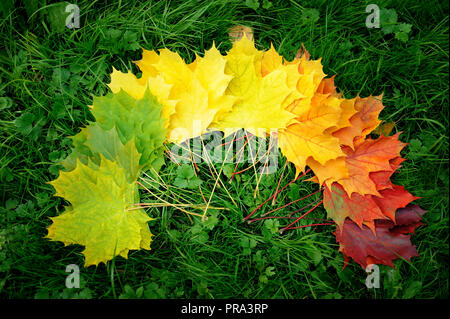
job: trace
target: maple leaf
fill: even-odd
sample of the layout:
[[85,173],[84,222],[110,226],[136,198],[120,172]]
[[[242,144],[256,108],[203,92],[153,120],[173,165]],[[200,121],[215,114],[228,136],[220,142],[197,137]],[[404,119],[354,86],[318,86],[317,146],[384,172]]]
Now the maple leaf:
[[323,165],[321,164],[313,158],[308,158],[306,163],[311,169],[315,175],[309,180],[319,183],[321,186],[325,183],[330,186],[334,182],[344,179],[348,178],[349,174],[346,162],[346,156],[341,156],[334,159],[329,160]]
[[340,113],[340,117],[338,121],[335,126],[334,126],[327,128],[325,132],[330,134],[340,129],[351,126],[352,125],[350,121],[350,120],[357,112],[356,108],[355,110],[355,105],[356,99],[345,99],[337,97],[336,98],[334,94],[326,93],[329,95],[338,99],[340,103],[339,106],[341,111]]
[[381,136],[375,140],[369,138],[359,143],[354,150],[347,146],[341,147],[346,155],[345,159],[349,174],[349,177],[338,181],[350,196],[353,193],[358,193],[362,195],[369,194],[376,195],[380,195],[374,183],[370,178],[370,173],[380,171],[392,171],[390,160],[399,157],[401,149],[406,145],[398,140],[400,133],[389,137]]
[[401,258],[409,261],[412,257],[419,256],[415,246],[411,242],[409,233],[413,233],[417,227],[421,225],[421,216],[426,212],[416,205],[409,205],[405,208],[397,210],[396,215],[396,223],[388,220],[379,220],[375,221],[375,233],[366,226],[360,227],[355,223],[348,219],[344,223],[341,230],[337,229],[336,234],[336,239],[340,246],[340,251],[344,254],[346,265],[351,258],[365,269],[368,264],[384,264],[394,268],[393,260]]
[[[367,194],[380,194],[376,192],[385,188],[392,188],[389,178],[404,160],[398,156],[400,150],[405,144],[398,142],[398,134],[388,138],[392,138],[392,148],[389,147],[385,149],[381,145],[377,147],[373,143],[374,140],[368,139],[366,144],[362,141],[357,147],[357,149],[353,150],[347,146],[342,147],[346,155],[341,157],[328,161],[323,165],[312,158],[308,158],[307,165],[312,169],[315,174],[311,181],[317,182],[322,186],[325,182],[330,188],[332,183],[338,182],[345,186],[346,191],[350,194],[356,192],[362,195]],[[376,147],[381,153],[385,153],[384,156],[376,156],[372,157],[368,156],[371,152],[377,152]],[[384,140],[383,145],[387,146],[389,140]],[[387,161],[386,157],[394,157]],[[386,137],[379,137],[379,139],[386,139]],[[367,149],[364,152],[360,147]],[[370,152],[368,148],[373,148]],[[373,144],[369,147],[369,143]],[[391,150],[391,155],[388,154]]]
[[407,234],[414,233],[415,229],[420,226],[423,225],[422,220],[422,216],[427,212],[422,209],[417,205],[408,204],[405,208],[401,208],[396,211],[395,220],[395,227],[391,228],[391,232],[396,233],[400,233]]
[[392,188],[385,189],[380,191],[381,197],[373,196],[373,200],[377,203],[384,215],[388,217],[395,222],[395,213],[398,208],[402,208],[406,206],[411,202],[419,198],[412,195],[402,186],[394,185],[393,184]]
[[315,94],[311,100],[311,104],[307,111],[303,113],[296,117],[296,121],[307,124],[311,128],[316,130],[319,132],[323,132],[331,127],[338,125],[338,124],[341,119],[342,111],[341,104],[342,100],[327,94]]
[[311,60],[304,54],[299,59],[295,59],[291,62],[288,62],[289,65],[293,63],[298,64],[298,72],[300,76],[297,82],[297,89],[303,97],[295,101],[292,105],[288,107],[288,110],[298,115],[300,115],[309,110],[312,99],[326,75],[323,71],[323,68],[321,63],[321,59],[315,60]]
[[225,68],[226,60],[220,53],[213,44],[212,48],[206,51],[204,57],[197,56],[193,63],[187,65],[178,54],[167,49],[161,49],[159,55],[150,51],[144,51],[143,60],[135,62],[142,69],[144,79],[148,77],[147,72],[154,76],[158,75],[162,77],[165,83],[171,86],[170,93],[168,99],[172,101],[176,101],[175,112],[170,114],[167,137],[170,142],[180,143],[187,139],[202,135],[213,121],[219,120],[223,115],[230,111],[238,98],[224,94],[233,76],[225,74]]
[[65,245],[76,244],[85,246],[83,253],[85,257],[85,266],[96,265],[102,262],[104,263],[118,255],[127,258],[128,250],[141,249],[150,249],[151,235],[147,223],[150,219],[142,209],[132,210],[133,204],[139,201],[139,197],[136,185],[128,182],[125,170],[119,166],[117,162],[109,161],[100,154],[100,166],[86,165],[78,161],[75,169],[69,172],[61,172],[59,178],[49,183],[57,190],[55,196],[63,197],[72,204],[60,215],[50,219],[54,222],[49,226],[47,238],[56,241],[62,241]]
[[395,222],[395,213],[397,209],[406,207],[411,202],[419,198],[412,195],[402,186],[394,185],[390,180],[392,175],[400,166],[404,159],[398,157],[390,160],[391,171],[382,171],[370,173],[370,178],[374,183],[381,196],[373,196],[373,200],[377,203],[384,215],[388,216],[391,220]]
[[139,163],[140,155],[135,146],[134,138],[123,145],[114,126],[109,130],[104,130],[95,122],[84,128],[76,135],[72,138],[74,147],[68,157],[60,163],[69,171],[75,169],[78,160],[87,165],[89,160],[96,165],[100,165],[100,154],[110,161],[116,161],[121,168],[124,168],[129,182],[133,182],[137,179],[142,167]]
[[267,51],[263,52],[261,60],[261,75],[264,76],[279,68],[283,66],[283,57],[277,53],[272,43],[271,44],[271,48]]
[[[284,61],[282,56],[277,53],[272,43],[271,44],[271,48],[267,51],[263,52],[260,64],[261,68],[260,72],[263,77],[267,75],[276,70],[280,70],[286,72],[287,78],[287,84],[291,92],[285,99],[282,104],[285,109],[291,112],[288,108],[289,105],[293,110],[293,103],[297,101],[305,96],[296,88],[300,79],[303,75],[298,71],[300,60],[298,59],[290,62]],[[259,67],[259,63],[254,66]]]
[[333,219],[341,228],[346,218],[349,218],[359,226],[366,225],[373,231],[375,231],[374,219],[389,219],[395,222],[395,213],[399,208],[403,208],[418,198],[412,195],[401,186],[395,185],[390,182],[391,176],[403,160],[398,157],[388,161],[392,171],[380,171],[371,174],[370,178],[376,177],[373,181],[376,188],[379,192],[379,196],[369,195],[361,195],[355,192],[349,196],[342,186],[337,183],[333,183],[330,187],[326,186],[324,192],[324,205],[329,217]]
[[[294,163],[297,173],[304,170],[309,158],[323,166],[330,160],[334,160],[345,155],[342,151],[339,143],[339,139],[327,132],[328,128],[338,126],[341,120],[342,115],[341,100],[328,94],[315,94],[311,100],[311,104],[309,110],[300,115],[295,118],[295,123],[290,125],[285,129],[280,130],[278,137],[279,146],[282,152],[290,162]],[[347,176],[344,171],[344,175],[340,176]]]
[[337,93],[336,88],[334,81],[336,75],[335,75],[330,78],[323,78],[319,84],[318,89],[317,87],[316,93],[325,94],[331,94],[332,96],[339,97],[339,99],[342,95],[343,94]]
[[120,140],[124,145],[128,142],[134,139],[136,148],[141,155],[139,164],[146,170],[158,171],[164,162],[163,152],[164,152],[163,144],[166,138],[166,130],[164,127],[165,120],[161,114],[161,105],[148,89],[142,99],[135,99],[124,91],[122,90],[115,94],[110,94],[100,97],[94,97],[93,105],[91,110],[97,122],[98,126],[107,131],[115,127]]
[[[280,148],[289,161],[294,163],[297,174],[304,169],[306,164],[312,168],[320,184],[329,179],[333,181],[349,177],[345,161],[345,156],[340,147],[340,140],[331,133],[351,125],[350,119],[357,111],[354,106],[356,99],[341,99],[334,85],[334,77],[325,79],[320,60],[313,61],[309,60],[309,53],[303,48],[305,52],[299,60],[298,69],[300,76],[297,85],[303,96],[289,105],[287,109],[296,114],[295,124],[290,125],[286,130],[281,130],[279,134],[279,142]],[[328,170],[327,162],[331,164],[332,170]]]
[[374,219],[387,219],[388,217],[384,215],[381,209],[378,205],[373,196],[369,195],[362,195],[355,193],[349,197],[341,185],[337,183],[333,183],[330,188],[327,185],[324,189],[323,204],[329,218],[332,218],[335,223],[342,229],[347,218],[351,219],[357,225],[362,228],[364,224],[373,231],[375,232],[375,228]]
[[291,94],[295,92],[295,86],[288,87],[288,76],[286,68],[277,68],[264,76],[262,76],[262,64],[263,52],[256,50],[253,43],[246,37],[242,37],[242,39],[233,43],[233,47],[226,56],[227,63],[226,64],[225,72],[233,77],[227,89],[226,94],[239,97],[239,99],[233,107],[230,113],[225,114],[222,118],[220,122],[216,122],[210,127],[224,131],[231,128],[243,128],[256,136],[263,137],[272,129],[276,129],[285,127],[291,122],[295,115],[285,110],[283,103]]
[[142,81],[146,81],[149,77],[155,77],[159,75],[160,74],[156,67],[155,66],[158,62],[160,60],[160,56],[159,55],[156,51],[143,49],[142,58],[141,60],[135,61],[134,62],[139,68],[141,70],[142,74]]
[[108,85],[113,93],[117,93],[121,90],[123,90],[134,98],[139,99],[143,98],[147,89],[154,95],[162,106],[162,115],[165,120],[166,118],[165,127],[168,127],[170,116],[175,113],[175,108],[178,101],[174,100],[169,97],[173,86],[166,83],[161,75],[157,75],[153,77],[148,76],[137,79],[135,75],[129,71],[127,73],[123,73],[113,68],[113,71],[111,75],[111,81]]
[[354,148],[354,144],[355,140],[362,140],[377,127],[381,122],[378,118],[379,114],[384,107],[382,104],[382,95],[375,97],[370,96],[365,98],[356,97],[355,104],[355,108],[358,112],[350,118],[350,126],[339,129],[332,133],[334,136],[339,138],[341,144]]
[[393,184],[391,183],[390,179],[393,174],[400,166],[400,164],[406,159],[404,159],[400,157],[395,157],[397,158],[394,158],[389,161],[391,168],[390,170],[373,172],[369,173],[369,176],[371,180],[375,183],[375,186],[378,191],[381,190],[389,188],[391,189],[393,188]]

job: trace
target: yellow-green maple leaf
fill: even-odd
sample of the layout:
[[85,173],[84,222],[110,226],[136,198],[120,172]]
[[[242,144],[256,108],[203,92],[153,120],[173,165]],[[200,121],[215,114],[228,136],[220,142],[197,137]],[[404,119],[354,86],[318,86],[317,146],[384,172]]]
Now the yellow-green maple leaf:
[[61,172],[59,177],[50,183],[56,190],[55,196],[63,197],[72,204],[60,215],[52,218],[53,223],[48,229],[48,238],[55,241],[62,241],[65,245],[76,244],[84,246],[85,266],[96,265],[102,262],[105,263],[118,255],[127,258],[129,250],[144,249],[149,249],[152,235],[146,223],[152,219],[141,209],[132,209],[139,198],[135,184],[128,182],[125,170],[119,166],[117,162],[109,161],[100,154],[101,160],[99,167],[84,164],[78,161],[75,169],[69,172]]
[[94,97],[93,105],[91,110],[96,120],[97,125],[103,129],[108,131],[115,128],[123,145],[127,144],[130,140],[134,139],[136,148],[141,155],[140,162],[144,170],[159,171],[164,162],[163,154],[164,150],[163,144],[166,139],[166,130],[164,126],[165,121],[161,113],[161,105],[157,100],[155,96],[147,89],[144,95],[141,99],[135,99],[126,92],[122,90],[117,93],[99,97]]
[[113,93],[117,93],[121,90],[123,90],[135,99],[142,99],[148,87],[151,93],[156,96],[157,99],[162,106],[162,115],[164,119],[166,119],[165,125],[166,129],[169,125],[170,116],[175,113],[175,108],[178,101],[168,98],[171,92],[172,86],[166,83],[161,75],[151,76],[146,76],[139,79],[132,73],[129,70],[128,73],[123,73],[113,68],[113,72],[111,74],[111,81],[108,85]]
[[74,147],[69,155],[60,163],[69,171],[75,169],[78,160],[87,166],[89,159],[91,164],[100,165],[100,154],[112,161],[117,161],[120,167],[124,168],[129,182],[133,182],[138,179],[139,174],[143,167],[139,163],[140,155],[136,148],[134,138],[133,138],[124,145],[121,141],[115,127],[111,128],[110,130],[106,130],[100,127],[97,122],[93,122],[86,127],[81,129],[79,133],[72,137]]

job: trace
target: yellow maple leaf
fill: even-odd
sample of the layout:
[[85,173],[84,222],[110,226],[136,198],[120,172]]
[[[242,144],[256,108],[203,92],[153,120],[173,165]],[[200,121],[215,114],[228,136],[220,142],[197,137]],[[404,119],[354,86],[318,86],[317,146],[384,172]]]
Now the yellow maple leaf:
[[[230,95],[225,95],[225,92],[233,76],[225,74],[226,61],[213,44],[212,48],[206,51],[204,57],[197,57],[194,63],[189,65],[183,64],[172,54],[161,52],[161,58],[156,67],[164,77],[167,82],[173,85],[171,97],[178,100],[175,114],[171,117],[170,121],[168,137],[169,141],[177,143],[183,142],[184,140],[198,136],[204,133],[213,121],[219,121],[226,113],[230,112],[237,98]],[[173,61],[172,66],[168,61]]]
[[272,43],[271,48],[267,51],[263,52],[261,60],[261,74],[263,77],[267,75],[276,70],[281,70],[286,73],[287,77],[286,78],[288,88],[292,91],[285,99],[282,104],[285,109],[295,101],[305,96],[297,89],[298,82],[302,76],[298,71],[300,60],[293,61],[291,62],[283,61],[283,57],[277,53]]
[[156,51],[152,50],[147,50],[143,49],[143,52],[142,59],[138,61],[134,61],[134,62],[140,69],[142,73],[142,77],[143,81],[145,81],[150,77],[156,77],[159,73],[157,69],[156,69],[154,65],[159,61],[160,57]]
[[244,36],[240,41],[234,42],[233,47],[226,56],[227,62],[225,72],[233,77],[226,91],[227,95],[239,97],[239,100],[235,103],[231,112],[224,114],[220,121],[215,122],[210,126],[223,131],[233,128],[243,128],[256,136],[263,137],[273,129],[285,128],[293,119],[295,115],[285,109],[283,104],[290,95],[295,92],[295,85],[288,87],[288,76],[286,67],[271,60],[277,60],[276,53],[273,49],[266,54],[256,49],[253,42]]
[[272,43],[271,44],[271,48],[267,51],[263,52],[261,62],[261,75],[264,76],[279,68],[283,65],[283,57],[277,53]]
[[213,44],[212,48],[206,51],[203,57],[197,56],[193,63],[187,64],[178,54],[167,49],[161,49],[159,55],[154,51],[144,50],[142,60],[136,62],[142,72],[142,76],[139,80],[130,73],[124,74],[114,70],[111,76],[110,88],[114,93],[122,89],[137,99],[143,96],[147,85],[163,106],[162,111],[163,117],[167,119],[166,126],[168,128],[167,137],[170,142],[180,143],[189,138],[195,137],[204,133],[213,121],[220,121],[224,114],[231,111],[233,105],[238,98],[224,94],[233,76],[225,74],[226,59],[220,53]]

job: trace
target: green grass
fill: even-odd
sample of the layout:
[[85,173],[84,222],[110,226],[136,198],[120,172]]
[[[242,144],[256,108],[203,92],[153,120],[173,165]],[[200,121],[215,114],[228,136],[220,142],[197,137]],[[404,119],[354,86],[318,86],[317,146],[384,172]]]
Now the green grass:
[[[52,7],[37,11],[39,1],[30,1],[26,8],[20,0],[0,19],[0,127],[0,296],[7,298],[112,298],[116,297],[211,298],[448,298],[448,203],[449,181],[448,156],[448,51],[448,4],[438,1],[370,1],[354,5],[354,1],[273,1],[270,8],[249,8],[244,1],[163,1],[152,3],[133,1],[79,1],[81,29],[56,29],[46,14]],[[411,143],[401,154],[408,159],[393,180],[421,198],[416,202],[429,212],[424,216],[425,223],[412,238],[421,256],[409,262],[395,261],[396,269],[381,266],[381,288],[368,290],[364,284],[366,273],[353,261],[342,271],[343,261],[330,226],[293,230],[280,235],[271,223],[244,224],[241,219],[274,192],[284,163],[281,157],[277,174],[262,181],[259,194],[254,199],[255,178],[251,169],[230,184],[223,178],[225,186],[215,190],[211,206],[228,208],[220,211],[205,225],[194,219],[194,226],[184,213],[169,207],[147,209],[148,214],[156,219],[148,224],[155,235],[151,251],[132,251],[127,261],[119,256],[106,266],[81,268],[81,289],[65,289],[66,268],[68,264],[83,265],[82,246],[64,246],[43,238],[51,218],[63,210],[64,200],[53,196],[54,190],[47,182],[56,178],[60,167],[56,163],[66,156],[70,147],[68,136],[74,135],[93,118],[88,109],[94,95],[105,95],[113,65],[117,69],[139,71],[131,62],[140,58],[139,46],[149,49],[167,48],[177,51],[189,62],[214,44],[223,52],[231,47],[227,32],[236,23],[253,27],[258,49],[268,49],[271,42],[286,58],[293,58],[302,42],[315,59],[321,57],[325,73],[335,75],[338,88],[348,97],[384,94],[382,120],[396,121],[395,131],[402,131],[401,140]],[[399,22],[413,25],[406,41],[379,29],[365,28],[365,6],[375,2],[380,8],[395,9]],[[142,182],[165,200],[203,204],[203,198],[196,192],[150,186],[146,176]],[[287,192],[279,193],[275,206],[265,205],[263,212],[290,202],[297,192],[308,194],[317,188],[311,183],[301,182]],[[201,163],[199,173],[205,198],[209,199],[214,183],[206,163]],[[175,180],[177,166],[167,160],[160,176],[170,185]],[[287,166],[282,182],[283,186],[294,177],[293,167]],[[286,214],[303,206],[303,202],[285,209],[279,215]],[[142,191],[142,202],[155,200],[152,196]],[[326,216],[322,207],[313,214],[317,219]]]

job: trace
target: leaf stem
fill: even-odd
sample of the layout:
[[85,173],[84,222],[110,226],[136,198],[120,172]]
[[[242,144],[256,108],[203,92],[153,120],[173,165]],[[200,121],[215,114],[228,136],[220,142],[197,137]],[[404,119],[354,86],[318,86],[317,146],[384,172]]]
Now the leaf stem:
[[[295,203],[305,199],[313,195],[317,194],[320,190],[320,189],[310,194],[298,199],[284,205],[261,215],[261,216],[265,216],[270,214],[276,211],[291,205]],[[304,207],[308,207],[310,205],[308,205]]]
[[279,190],[262,203],[256,208],[246,217],[245,216],[244,221],[248,220],[253,214],[265,204],[269,201],[277,194],[282,191],[288,186],[292,183],[296,181],[300,178],[308,174],[311,169],[309,169],[307,170],[301,174],[300,173],[297,177],[287,184],[280,190]]
[[336,225],[333,223],[314,223],[316,224],[312,224],[299,226],[288,228],[289,229],[284,228],[281,230],[279,231],[282,232],[285,230],[290,230],[303,228],[315,226],[329,226]]
[[301,216],[299,217],[293,222],[287,226],[280,230],[280,233],[284,232],[284,231],[289,229],[292,225],[296,224],[297,222],[303,218],[308,214],[311,212],[320,205],[323,201],[323,198],[321,201],[316,204],[316,205]]

